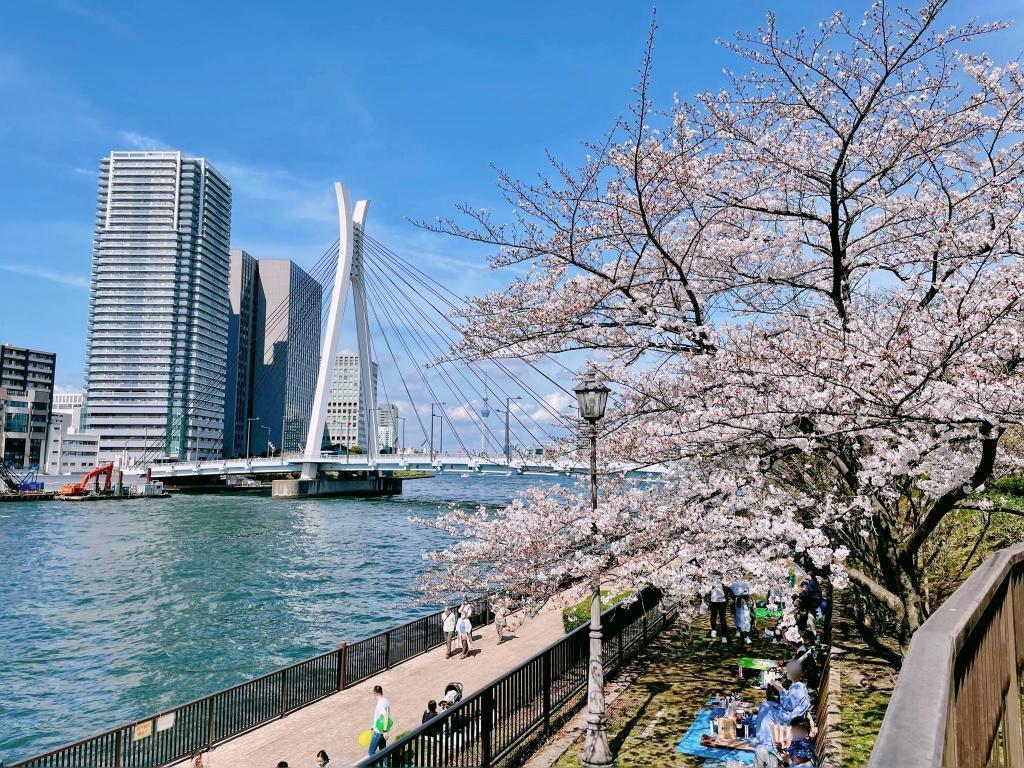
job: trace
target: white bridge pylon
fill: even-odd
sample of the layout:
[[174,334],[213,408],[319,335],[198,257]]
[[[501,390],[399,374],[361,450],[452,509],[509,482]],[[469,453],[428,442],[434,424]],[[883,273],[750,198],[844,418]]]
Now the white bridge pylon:
[[372,366],[363,263],[363,235],[369,200],[357,201],[353,210],[347,189],[339,182],[334,182],[339,218],[339,239],[338,258],[324,338],[322,343],[319,370],[305,446],[301,477],[313,480],[317,474],[323,433],[332,384],[334,365],[348,293],[351,287],[356,327],[360,373],[360,390],[367,441],[367,463],[371,468],[375,465],[378,455],[377,414],[376,399],[372,384]]

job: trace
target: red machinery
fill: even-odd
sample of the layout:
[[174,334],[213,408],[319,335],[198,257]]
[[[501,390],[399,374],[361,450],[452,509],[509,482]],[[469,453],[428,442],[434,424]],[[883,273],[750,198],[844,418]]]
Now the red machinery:
[[62,496],[82,496],[87,495],[93,490],[90,485],[90,481],[96,480],[96,486],[98,491],[98,477],[104,476],[103,492],[109,492],[113,473],[114,465],[112,462],[104,465],[99,466],[84,474],[80,482],[64,485],[59,489],[58,494]]

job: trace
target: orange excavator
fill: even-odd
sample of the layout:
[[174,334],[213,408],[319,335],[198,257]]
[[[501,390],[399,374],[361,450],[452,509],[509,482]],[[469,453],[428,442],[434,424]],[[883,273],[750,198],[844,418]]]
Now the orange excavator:
[[114,468],[113,462],[97,467],[84,474],[80,482],[68,484],[61,487],[57,494],[61,496],[85,496],[93,491],[92,481],[94,481],[95,488],[99,491],[99,477],[104,476],[103,492],[109,492]]

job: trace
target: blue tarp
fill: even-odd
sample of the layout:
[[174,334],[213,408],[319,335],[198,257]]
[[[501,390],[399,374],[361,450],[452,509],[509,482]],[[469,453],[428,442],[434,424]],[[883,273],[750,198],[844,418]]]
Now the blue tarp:
[[677,752],[704,758],[722,761],[735,761],[753,765],[754,761],[754,753],[750,751],[737,750],[722,748],[702,746],[700,742],[701,736],[710,733],[711,711],[705,707],[698,714],[696,718],[675,748]]

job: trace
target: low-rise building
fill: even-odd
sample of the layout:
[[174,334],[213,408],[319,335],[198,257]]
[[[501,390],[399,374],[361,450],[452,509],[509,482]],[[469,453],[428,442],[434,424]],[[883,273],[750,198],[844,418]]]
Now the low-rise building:
[[47,432],[50,417],[56,359],[56,354],[4,344],[0,346],[0,459],[16,470],[28,469],[34,465],[42,466],[45,460]]
[[53,475],[71,475],[83,473],[96,466],[99,460],[100,440],[99,434],[78,431],[73,422],[73,418],[70,414],[56,410],[51,417],[45,466],[45,473]]
[[81,415],[84,398],[84,392],[55,392],[53,396],[52,407],[52,412],[58,412],[66,414],[70,417],[69,428],[76,430],[81,429]]

